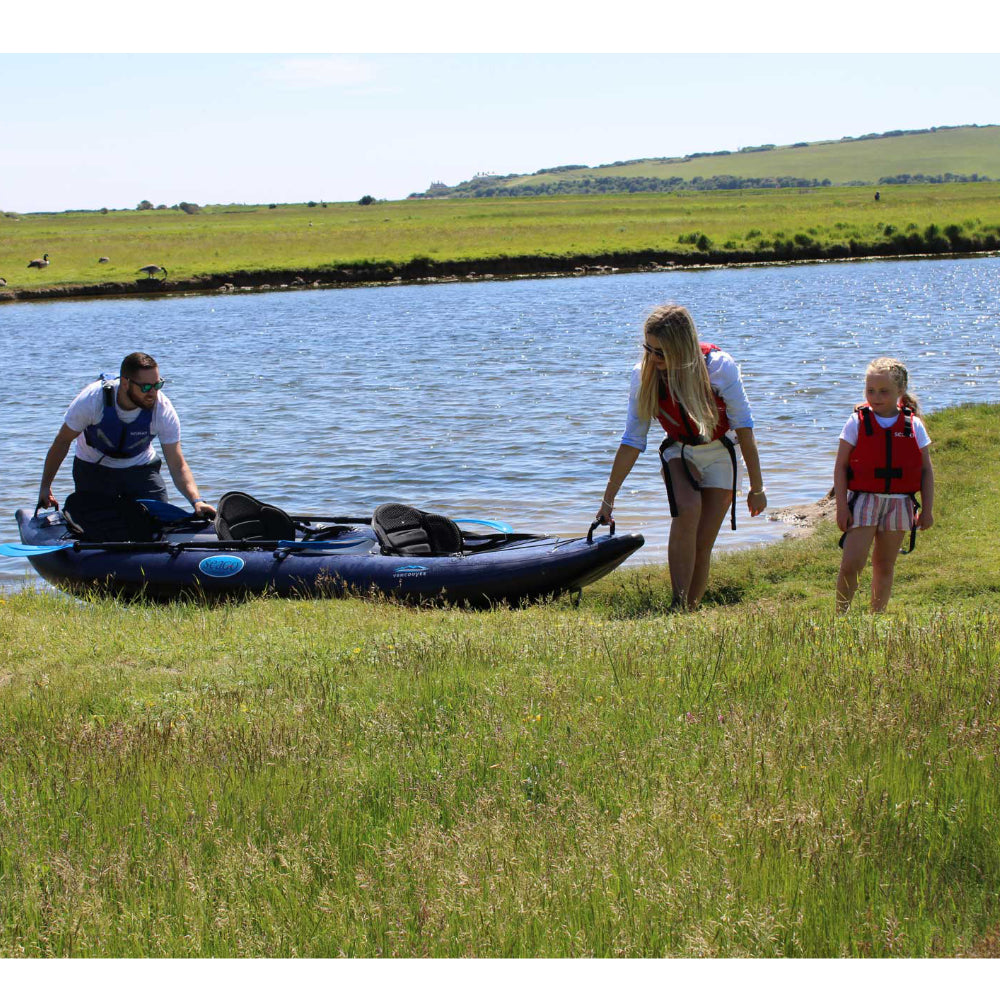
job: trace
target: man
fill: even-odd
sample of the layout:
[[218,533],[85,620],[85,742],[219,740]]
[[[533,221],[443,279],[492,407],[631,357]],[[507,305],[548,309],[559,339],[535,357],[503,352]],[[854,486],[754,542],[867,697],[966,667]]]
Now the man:
[[59,506],[50,488],[73,440],[77,441],[72,473],[76,490],[118,496],[167,500],[167,490],[160,472],[161,463],[152,446],[153,437],[159,437],[162,450],[175,486],[193,506],[195,514],[213,518],[216,509],[200,498],[197,485],[181,450],[179,417],[169,399],[160,392],[164,384],[155,361],[149,354],[134,352],[122,361],[119,380],[93,382],[84,388],[65,411],[64,422],[46,455],[37,506],[43,508]]

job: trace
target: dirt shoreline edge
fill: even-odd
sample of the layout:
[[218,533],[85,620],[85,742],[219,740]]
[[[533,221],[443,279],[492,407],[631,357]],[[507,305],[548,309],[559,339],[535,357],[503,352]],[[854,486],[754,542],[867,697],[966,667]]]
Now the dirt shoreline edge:
[[745,266],[770,266],[784,264],[815,264],[882,259],[955,259],[999,256],[999,251],[906,254],[877,252],[877,248],[859,248],[865,251],[844,256],[817,256],[810,252],[794,253],[709,252],[678,255],[646,251],[558,257],[542,255],[437,261],[419,257],[404,264],[370,263],[336,266],[253,270],[237,269],[173,280],[149,278],[128,281],[62,285],[20,289],[0,288],[0,303],[70,298],[112,297],[201,293],[224,293],[388,285],[399,283],[428,283],[578,276],[615,273],[633,273]]
[[836,515],[836,503],[832,486],[828,493],[821,499],[813,503],[789,506],[776,509],[768,515],[768,520],[788,524],[788,530],[782,538],[802,538],[810,536],[820,524],[835,521]]

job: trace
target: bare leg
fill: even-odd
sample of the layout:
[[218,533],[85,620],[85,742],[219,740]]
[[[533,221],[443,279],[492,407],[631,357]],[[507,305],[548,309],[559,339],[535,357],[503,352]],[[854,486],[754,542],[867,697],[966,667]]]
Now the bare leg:
[[890,599],[894,576],[894,569],[906,531],[880,531],[876,536],[872,558],[871,609],[874,613],[884,611]]
[[668,548],[668,561],[674,605],[688,606],[697,553],[698,531],[702,508],[702,493],[693,488],[679,458],[669,461],[669,469],[677,512],[671,521]]
[[706,589],[709,575],[711,555],[718,533],[732,503],[733,494],[731,490],[715,488],[704,488],[701,494],[702,498],[701,513],[697,530],[695,562],[688,593],[688,606],[692,609],[698,605]]
[[860,574],[867,563],[868,554],[877,529],[873,526],[849,528],[844,541],[842,560],[837,582],[836,601],[836,611],[841,614],[846,612],[849,608],[857,587]]

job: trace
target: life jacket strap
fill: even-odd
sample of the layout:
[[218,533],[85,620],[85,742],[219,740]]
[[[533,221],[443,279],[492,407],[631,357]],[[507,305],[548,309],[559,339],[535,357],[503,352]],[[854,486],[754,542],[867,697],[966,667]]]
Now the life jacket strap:
[[732,492],[733,496],[730,513],[731,523],[731,530],[736,531],[736,497],[738,473],[735,447],[732,441],[724,434],[720,439],[728,451],[732,467]]
[[678,509],[673,488],[672,479],[669,470],[668,463],[664,456],[665,450],[675,442],[669,436],[664,438],[659,448],[659,452],[661,463],[661,470],[667,494],[670,513],[672,519],[678,515]]
[[866,435],[871,437],[874,433],[874,430],[871,415],[871,409],[867,405],[863,405],[857,409],[863,422]]
[[[661,469],[667,493],[671,517],[677,517],[678,510],[668,463],[664,456],[667,449],[678,442],[667,436],[660,445],[659,452],[661,463]],[[730,511],[731,525],[731,530],[736,531],[736,495],[738,475],[738,471],[735,446],[727,435],[720,438],[728,452],[732,466],[732,493],[733,497]],[[682,466],[690,484],[695,491],[701,492],[702,487],[694,478],[686,461],[684,453],[688,443],[682,441],[680,457]]]
[[[907,548],[900,549],[900,554],[909,554],[914,550],[917,530],[916,515],[920,508],[920,506],[915,494],[908,494],[914,506],[914,520],[910,530],[909,544]],[[859,494],[856,493],[848,502],[848,510],[853,516],[853,510]],[[838,547],[843,549],[845,540],[847,536],[847,530],[841,536],[838,542]]]
[[909,547],[901,550],[901,554],[909,554],[914,550],[915,546],[917,529],[916,518],[917,513],[920,509],[920,505],[916,498],[916,494],[909,494],[910,498],[914,505],[913,516],[913,524],[910,529]]
[[[853,517],[853,512],[857,499],[858,495],[856,492],[848,501],[848,511]],[[843,549],[846,537],[847,537],[847,531],[845,530],[842,534],[838,542],[838,548]]]

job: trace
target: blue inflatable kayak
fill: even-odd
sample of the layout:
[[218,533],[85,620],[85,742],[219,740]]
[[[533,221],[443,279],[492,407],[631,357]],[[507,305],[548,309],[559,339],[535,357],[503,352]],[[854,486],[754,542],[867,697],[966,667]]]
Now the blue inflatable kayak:
[[602,534],[566,539],[507,531],[507,526],[478,522],[474,530],[462,528],[459,554],[434,555],[392,554],[372,526],[360,518],[330,519],[346,523],[324,525],[322,517],[299,516],[289,536],[269,540],[221,538],[214,525],[189,519],[165,526],[165,534],[155,541],[82,542],[72,535],[61,511],[37,513],[24,509],[15,512],[22,543],[2,546],[4,555],[24,555],[41,576],[59,589],[73,593],[98,592],[163,600],[187,595],[215,597],[252,595],[301,596],[385,595],[413,601],[440,601],[482,607],[501,602],[516,604],[578,590],[612,571],[645,542],[641,534]]

